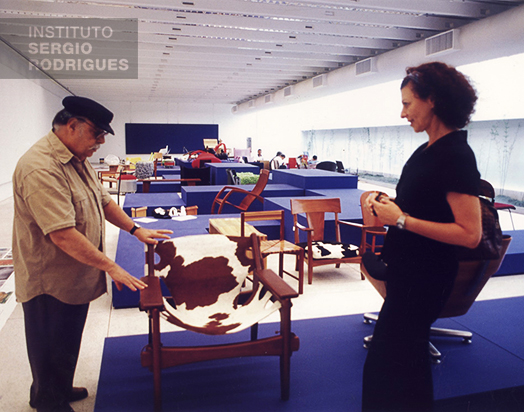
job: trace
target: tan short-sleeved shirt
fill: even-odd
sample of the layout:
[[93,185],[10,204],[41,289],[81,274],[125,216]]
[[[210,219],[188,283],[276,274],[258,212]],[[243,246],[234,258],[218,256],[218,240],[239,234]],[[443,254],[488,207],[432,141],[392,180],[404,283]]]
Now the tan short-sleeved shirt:
[[61,229],[74,227],[86,237],[94,246],[104,251],[105,219],[103,208],[111,201],[110,196],[99,182],[93,168],[87,160],[81,162],[75,157],[53,132],[49,132],[20,158],[13,176],[14,207],[13,250],[16,294],[19,301],[25,302],[41,294],[48,294],[67,304],[82,304],[90,302],[106,292],[106,282],[105,273],[93,267],[81,263],[61,250],[50,240],[49,233]]

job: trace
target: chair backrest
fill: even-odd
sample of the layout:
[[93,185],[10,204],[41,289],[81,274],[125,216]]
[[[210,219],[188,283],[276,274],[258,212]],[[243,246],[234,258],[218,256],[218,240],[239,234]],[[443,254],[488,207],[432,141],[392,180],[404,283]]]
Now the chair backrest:
[[[335,213],[336,241],[340,243],[340,234],[338,222],[338,215],[341,211],[340,198],[323,198],[319,199],[299,198],[289,200],[291,201],[291,214],[292,212],[295,228],[297,224],[297,215],[305,212],[308,223],[308,227],[313,229],[312,240],[317,241],[324,239],[324,233],[325,213]],[[299,243],[299,234],[297,230],[295,230],[295,243]]]
[[284,210],[273,210],[271,211],[263,211],[245,212],[241,212],[241,236],[244,237],[245,235],[245,223],[252,221],[280,221],[280,240],[284,240],[285,236],[284,221]]
[[239,206],[244,210],[248,210],[247,209],[256,198],[256,196],[260,196],[262,192],[267,184],[269,177],[269,171],[264,169],[263,168],[260,172],[259,178],[253,189],[251,191],[242,201]]
[[335,162],[329,161],[321,161],[323,162],[319,162],[316,166],[316,169],[331,171],[335,172],[337,169],[337,165]]
[[[151,275],[151,266],[155,267],[153,274],[163,278],[176,306],[171,305],[168,300],[164,299],[165,310],[163,314],[171,323],[196,332],[214,335],[237,332],[253,325],[280,308],[280,302],[276,300],[272,301],[270,292],[263,288],[261,283],[256,282],[250,299],[242,305],[238,305],[239,295],[250,272],[262,269],[262,259],[259,246],[259,240],[255,234],[246,238],[207,234],[181,237],[161,242],[155,247],[148,248],[148,275]],[[155,264],[154,252],[159,255],[160,260]]]
[[450,296],[439,317],[443,318],[448,317],[460,316],[466,313],[472,305],[483,288],[491,276],[497,272],[508,248],[511,241],[511,237],[507,235],[503,235],[502,246],[500,257],[496,260],[482,261],[463,261],[459,262],[459,270]]
[[488,181],[481,179],[480,182],[480,195],[485,197],[494,202],[495,196],[495,191],[492,185]]
[[345,173],[345,170],[342,162],[340,161],[336,161],[337,168],[337,172],[341,173]]
[[[449,298],[441,312],[438,318],[444,318],[464,315],[468,311],[487,282],[498,270],[504,257],[511,240],[511,236],[503,235],[501,255],[498,259],[487,261],[463,261],[459,262],[459,269]],[[361,265],[361,270],[366,276],[366,277],[384,299],[386,296],[386,282],[380,280],[376,280],[367,273],[363,265]]]
[[367,226],[372,226],[379,227],[384,225],[377,216],[374,215],[369,209],[364,206],[366,200],[370,194],[375,193],[375,191],[365,191],[360,197],[360,202],[363,221],[363,224]]

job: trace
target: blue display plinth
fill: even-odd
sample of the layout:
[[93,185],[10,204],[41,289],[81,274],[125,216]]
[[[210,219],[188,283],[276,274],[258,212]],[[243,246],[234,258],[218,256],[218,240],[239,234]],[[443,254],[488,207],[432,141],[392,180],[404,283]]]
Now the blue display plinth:
[[272,171],[272,182],[278,184],[287,184],[305,189],[336,189],[340,188],[349,189],[353,189],[357,188],[358,182],[358,176],[354,175],[340,173],[314,169],[279,169]]
[[[149,193],[173,193],[181,191],[181,182],[164,182],[161,180],[157,181],[151,181],[150,186]],[[137,182],[137,189],[136,193],[143,193],[143,182]],[[172,177],[175,179],[180,179],[179,174],[178,177]]]
[[123,206],[123,211],[131,217],[131,208],[136,208],[145,206],[148,207],[147,215],[152,215],[152,212],[155,208],[160,207],[167,209],[174,207],[180,208],[181,206],[185,206],[184,202],[177,193],[132,193],[126,195]]
[[[184,186],[181,190],[181,195],[183,200],[187,206],[198,206],[198,213],[207,214],[211,213],[211,207],[216,196],[223,186],[200,186],[194,187]],[[300,197],[304,195],[304,190],[293,186],[280,184],[267,184],[261,195],[265,198],[287,196],[296,196]],[[263,204],[256,199],[250,207],[249,211],[264,210]],[[239,204],[245,196],[244,194],[236,193],[230,197],[232,203]],[[239,213],[238,209],[228,205],[224,205],[223,213]],[[253,189],[254,185],[239,185],[235,187],[250,191]]]

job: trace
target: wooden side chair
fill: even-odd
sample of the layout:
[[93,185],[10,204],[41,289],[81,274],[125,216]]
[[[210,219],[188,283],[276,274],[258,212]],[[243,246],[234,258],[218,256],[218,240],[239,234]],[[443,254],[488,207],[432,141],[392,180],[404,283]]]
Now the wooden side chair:
[[[368,208],[364,207],[365,201],[371,193],[376,193],[376,191],[367,191],[362,194],[360,198],[360,202],[362,214],[363,224],[367,227],[366,232],[366,243],[365,247],[375,254],[381,251],[383,242],[377,243],[377,238],[379,237],[383,239],[387,235],[387,230],[384,225],[377,216],[370,212]],[[368,241],[369,236],[371,239],[370,244]]]
[[[254,234],[246,238],[207,234],[176,238],[153,245],[147,245],[146,258],[146,275],[142,280],[149,286],[140,292],[140,310],[148,312],[150,329],[149,342],[143,349],[141,355],[142,366],[149,368],[153,372],[155,409],[160,410],[162,405],[161,388],[161,369],[207,360],[251,356],[279,356],[280,363],[281,399],[288,400],[290,393],[290,360],[292,353],[299,349],[299,339],[291,331],[291,300],[299,294],[271,270],[263,269],[258,236]],[[211,335],[232,334],[257,325],[260,321],[276,311],[280,312],[280,329],[279,334],[260,339],[252,333],[250,340],[233,343],[195,347],[168,347],[163,345],[160,330],[160,316],[177,326],[191,331]],[[161,278],[171,293],[171,299],[163,298],[160,286]],[[243,284],[252,284],[252,289],[243,288]],[[155,264],[155,253],[159,258]]]
[[[272,211],[241,212],[241,236],[245,237],[245,223],[256,221],[279,221],[279,238],[271,240],[261,240],[260,244],[261,253],[264,258],[272,254],[279,254],[279,276],[283,278],[284,273],[299,281],[298,282],[299,288],[299,294],[303,293],[304,258],[304,249],[297,245],[286,240],[285,239],[284,214],[284,210],[276,210]],[[296,270],[298,270],[298,277],[291,273],[284,270],[284,265],[283,263],[285,254],[291,254],[296,256]]]
[[[497,272],[500,266],[511,241],[511,237],[507,235],[503,235],[502,246],[500,257],[496,260],[480,261],[463,261],[459,262],[459,267],[456,279],[450,296],[438,318],[447,318],[459,316],[466,314],[489,279],[493,275]],[[432,327],[430,334],[433,336],[462,338],[465,343],[471,343],[472,337],[472,333],[468,331],[464,331]],[[368,274],[365,267],[361,265],[361,271],[384,299],[386,296],[386,282],[375,279]],[[432,358],[435,363],[440,363],[441,358],[441,354],[435,346],[430,341],[429,352]],[[378,319],[378,315],[369,313],[364,314],[364,323],[371,323]],[[364,346],[367,347],[372,340],[372,335],[364,337]]]
[[[267,184],[269,177],[269,170],[262,169],[258,180],[253,189],[250,191],[234,186],[224,186],[218,193],[213,202],[211,209],[211,214],[215,214],[215,206],[218,206],[217,214],[220,214],[225,204],[230,205],[241,211],[247,211],[250,205],[256,200],[258,200],[263,203],[264,198],[260,196],[262,192]],[[245,196],[239,205],[233,203],[229,200],[230,196],[235,193],[245,194]]]
[[116,194],[117,198],[117,204],[120,205],[120,194],[132,193],[136,192],[136,184],[137,180],[135,176],[122,165],[119,165],[116,170],[112,176],[102,176],[102,182],[109,182],[109,184],[116,183],[116,190],[108,190],[112,194]]
[[[338,215],[341,211],[340,198],[330,198],[312,199],[305,197],[305,198],[290,199],[294,224],[295,244],[300,245],[304,248],[306,261],[308,266],[308,284],[312,284],[313,274],[313,269],[318,266],[335,264],[338,269],[341,263],[361,263],[361,255],[365,252],[366,244],[365,240],[366,236],[366,227],[361,224],[339,220]],[[341,243],[340,230],[340,224],[360,228],[362,232],[361,242],[360,246]],[[335,242],[325,241],[324,237],[325,217],[325,213],[334,213],[335,219]],[[308,225],[304,226],[298,222],[298,215],[305,213]],[[299,231],[307,233],[307,242],[301,243],[299,237]]]

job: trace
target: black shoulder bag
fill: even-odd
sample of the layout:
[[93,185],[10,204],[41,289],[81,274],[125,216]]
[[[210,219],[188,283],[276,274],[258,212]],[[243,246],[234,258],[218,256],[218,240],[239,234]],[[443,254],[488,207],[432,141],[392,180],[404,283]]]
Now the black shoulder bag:
[[494,206],[494,203],[483,197],[479,197],[481,206],[482,228],[482,237],[480,243],[476,248],[472,249],[461,246],[457,247],[457,257],[459,261],[484,260],[493,260],[499,258],[502,247],[502,233],[499,221],[498,213]]

